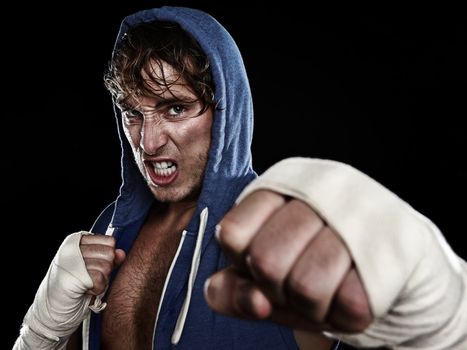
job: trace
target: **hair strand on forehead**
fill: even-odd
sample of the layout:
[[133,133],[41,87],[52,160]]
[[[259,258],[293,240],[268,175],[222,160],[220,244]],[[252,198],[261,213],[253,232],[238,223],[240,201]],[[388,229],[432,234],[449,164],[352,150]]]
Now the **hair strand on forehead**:
[[[104,84],[114,97],[124,101],[141,96],[157,96],[163,99],[163,94],[169,91],[173,98],[177,98],[172,89],[173,85],[185,84],[196,96],[196,101],[200,101],[202,106],[202,113],[212,106],[216,105],[214,101],[214,88],[209,61],[207,57],[197,42],[175,22],[157,21],[153,22],[143,23],[131,28],[124,35],[119,43],[106,71],[104,77]],[[173,68],[177,75],[168,77],[165,67],[165,63]],[[155,85],[159,87],[158,92],[154,89]]]

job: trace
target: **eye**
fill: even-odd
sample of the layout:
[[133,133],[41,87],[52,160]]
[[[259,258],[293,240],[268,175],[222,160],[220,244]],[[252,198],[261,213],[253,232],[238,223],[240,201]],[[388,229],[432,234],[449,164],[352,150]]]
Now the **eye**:
[[186,110],[185,106],[181,105],[171,105],[167,110],[167,114],[172,117],[182,116],[183,114]]
[[199,102],[195,102],[189,101],[191,102],[178,103],[180,102],[169,104],[163,109],[163,115],[166,120],[177,121],[185,120],[186,119],[196,117],[200,115],[201,108],[201,104]]
[[143,114],[137,110],[135,109],[131,109],[127,108],[122,110],[122,115],[126,123],[131,124],[138,123],[142,121],[143,119]]

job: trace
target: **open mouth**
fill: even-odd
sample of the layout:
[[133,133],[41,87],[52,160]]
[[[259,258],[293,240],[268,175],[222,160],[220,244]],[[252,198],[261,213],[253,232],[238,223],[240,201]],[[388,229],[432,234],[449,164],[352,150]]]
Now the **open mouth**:
[[158,186],[166,186],[174,182],[178,174],[177,164],[173,160],[155,161],[151,161],[147,160],[143,163],[145,163],[148,175],[153,183]]

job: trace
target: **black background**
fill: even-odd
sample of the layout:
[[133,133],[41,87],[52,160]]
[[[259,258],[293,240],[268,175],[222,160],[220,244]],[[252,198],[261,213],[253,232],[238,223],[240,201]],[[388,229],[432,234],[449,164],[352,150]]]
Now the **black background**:
[[396,193],[439,226],[456,252],[466,258],[467,250],[463,244],[467,171],[465,167],[467,131],[465,125],[467,19],[459,9],[426,8],[414,10],[402,9],[306,9],[292,1],[273,6],[263,1],[249,4],[200,1],[183,2],[133,1],[122,4],[86,1],[73,3],[63,2],[58,6],[14,4],[1,12],[14,23],[2,26],[2,154],[1,169],[3,189],[3,265],[6,271],[4,303],[14,306],[5,311],[7,348],[14,342],[22,319],[51,260],[64,236],[75,231],[89,228],[97,214],[117,195],[120,182],[119,147],[110,98],[102,83],[102,74],[107,64],[122,17],[137,10],[169,4],[200,8],[214,15],[234,37],[243,55],[252,88],[255,110],[253,157],[255,169],[260,173],[276,161],[289,156],[307,156],[333,159],[349,163],[365,172]]

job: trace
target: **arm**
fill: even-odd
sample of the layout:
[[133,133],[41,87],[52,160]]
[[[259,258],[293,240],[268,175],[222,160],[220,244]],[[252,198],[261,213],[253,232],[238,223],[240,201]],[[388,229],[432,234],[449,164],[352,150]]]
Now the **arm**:
[[[221,221],[220,243],[230,252],[234,251],[234,263],[254,276],[250,279],[257,288],[253,294],[262,314],[256,314],[257,318],[270,317],[276,305],[280,305],[280,295],[271,293],[268,284],[287,291],[285,295],[295,295],[294,301],[286,300],[286,307],[301,317],[294,322],[279,316],[279,321],[296,327],[307,324],[308,330],[312,326],[355,346],[404,346],[408,349],[426,348],[439,349],[460,349],[467,345],[467,331],[463,325],[467,324],[467,266],[448,246],[435,225],[381,185],[350,166],[335,162],[315,159],[294,158],[279,162],[245,190],[238,200],[238,206]],[[235,247],[236,242],[245,238],[245,227],[239,233],[236,213],[246,203],[252,207],[247,210],[257,216],[263,215],[255,208],[272,206],[263,202],[252,206],[250,199],[262,190],[267,190],[297,199],[308,206],[310,215],[316,215],[322,220],[313,220],[315,228],[306,220],[299,221],[316,234],[308,245],[297,253],[282,280],[269,271],[258,279],[257,270],[264,272],[271,263],[262,262],[254,248],[261,240],[261,230],[282,213],[297,220],[297,202],[281,196],[283,202],[263,216],[263,222],[255,227],[243,246]],[[243,262],[245,252],[251,252],[251,248],[256,256],[251,267]],[[208,295],[208,303],[221,312],[225,305],[216,305]],[[271,241],[281,242],[269,232],[267,245],[272,246]],[[211,279],[217,283],[210,291],[214,293],[223,284]],[[243,220],[242,225],[250,227],[253,219]],[[313,264],[313,256],[321,257]],[[293,240],[300,240],[295,232]],[[301,279],[296,276],[306,276],[310,278]],[[288,232],[287,228],[275,231]],[[287,213],[287,207],[294,208]],[[309,258],[299,260],[299,256]]]
[[70,337],[76,330],[89,312],[90,304],[93,297],[103,292],[107,285],[109,275],[113,267],[123,261],[125,252],[115,249],[115,243],[112,237],[98,235],[94,236],[82,231],[69,235],[63,242],[53,260],[37,292],[33,303],[24,317],[22,328],[13,348],[14,350],[31,349],[65,349]]

